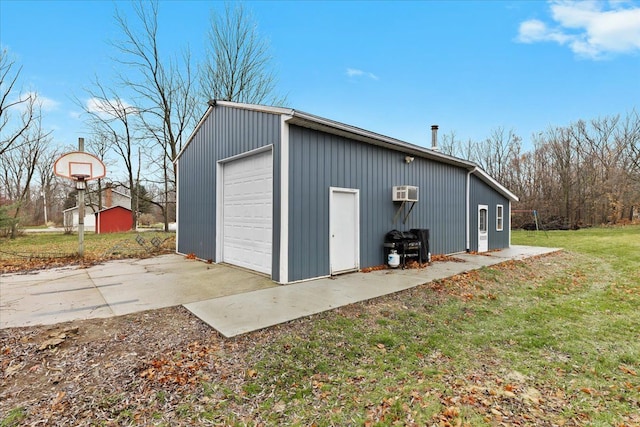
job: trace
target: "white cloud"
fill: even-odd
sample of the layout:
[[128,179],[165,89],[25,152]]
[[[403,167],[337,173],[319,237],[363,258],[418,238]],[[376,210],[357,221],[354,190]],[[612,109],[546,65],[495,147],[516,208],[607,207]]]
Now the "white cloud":
[[346,72],[347,76],[352,77],[366,77],[370,78],[374,80],[379,80],[379,78],[374,74],[373,73],[357,69],[351,68],[347,68]]
[[579,2],[562,0],[549,3],[553,24],[547,24],[539,20],[534,19],[525,21],[520,24],[517,40],[523,43],[552,42],[568,46],[576,55],[592,59],[601,59],[611,54],[627,54],[640,53],[640,5],[619,1],[611,1],[607,3],[600,1],[585,1]]
[[38,101],[40,104],[43,111],[47,111],[47,112],[56,110],[60,104],[58,101],[53,100],[53,99],[42,96],[38,96]]
[[33,91],[29,91],[21,94],[19,99],[14,100],[13,102],[20,102],[15,106],[19,111],[24,112],[28,107],[30,99],[35,99],[36,105],[41,107],[42,111],[48,112],[55,111],[59,107],[60,103],[50,98],[45,97]]
[[130,114],[137,112],[135,107],[120,99],[113,99],[107,100],[93,97],[86,100],[86,108],[88,112],[97,114],[105,118],[115,118],[119,116],[123,110]]

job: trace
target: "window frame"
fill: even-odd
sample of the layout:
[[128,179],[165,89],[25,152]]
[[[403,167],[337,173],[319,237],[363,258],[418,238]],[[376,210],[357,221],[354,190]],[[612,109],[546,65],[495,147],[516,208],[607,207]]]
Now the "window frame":
[[500,204],[499,204],[497,205],[496,206],[496,231],[503,231],[504,229],[504,205]]

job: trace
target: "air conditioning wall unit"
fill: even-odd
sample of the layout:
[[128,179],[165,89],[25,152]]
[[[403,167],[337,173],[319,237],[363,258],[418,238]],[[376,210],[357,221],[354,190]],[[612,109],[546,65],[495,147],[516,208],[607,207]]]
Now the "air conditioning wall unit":
[[416,186],[410,186],[405,185],[401,186],[394,186],[393,188],[392,199],[394,202],[398,201],[403,202],[401,201],[410,202],[418,202],[419,198],[419,188]]

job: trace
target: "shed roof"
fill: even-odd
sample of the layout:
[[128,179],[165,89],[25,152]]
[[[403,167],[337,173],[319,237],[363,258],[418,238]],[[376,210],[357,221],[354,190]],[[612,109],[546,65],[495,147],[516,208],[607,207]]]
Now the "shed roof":
[[284,116],[287,123],[320,131],[399,151],[408,154],[464,168],[470,172],[511,201],[518,201],[518,197],[498,182],[474,162],[452,156],[427,148],[336,121],[294,109],[260,105],[239,103],[227,101],[211,100],[208,108],[175,160],[177,162],[200,128],[217,105],[233,108],[269,113]]

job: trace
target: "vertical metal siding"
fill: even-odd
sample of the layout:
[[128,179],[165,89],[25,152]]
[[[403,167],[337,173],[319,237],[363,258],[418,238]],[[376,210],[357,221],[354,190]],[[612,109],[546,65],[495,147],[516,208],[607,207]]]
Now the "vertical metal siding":
[[[329,186],[360,189],[360,267],[376,266],[384,263],[382,244],[386,233],[392,229],[407,230],[411,228],[430,228],[432,253],[450,253],[465,250],[465,201],[466,169],[418,158],[409,164],[404,163],[405,154],[399,152],[296,126],[290,126],[290,158],[289,217],[290,228],[289,255],[289,279],[293,281],[329,275]],[[414,208],[406,224],[402,224],[403,216],[399,217],[394,225],[392,221],[399,204],[391,202],[393,185],[417,185],[420,189],[420,200]]]
[[[500,249],[509,247],[509,229],[510,219],[509,200],[498,193],[474,175],[472,175],[470,185],[470,249],[474,251],[478,250],[478,205],[488,205],[488,227],[489,249]],[[503,205],[503,231],[496,231],[496,206],[500,204]]]
[[181,253],[193,253],[198,257],[204,259],[215,259],[216,247],[216,169],[217,161],[268,145],[273,145],[274,170],[273,175],[274,194],[273,207],[273,236],[272,269],[274,280],[278,280],[280,233],[280,155],[280,115],[218,106],[212,111],[179,159],[178,178],[180,214],[177,250]]

